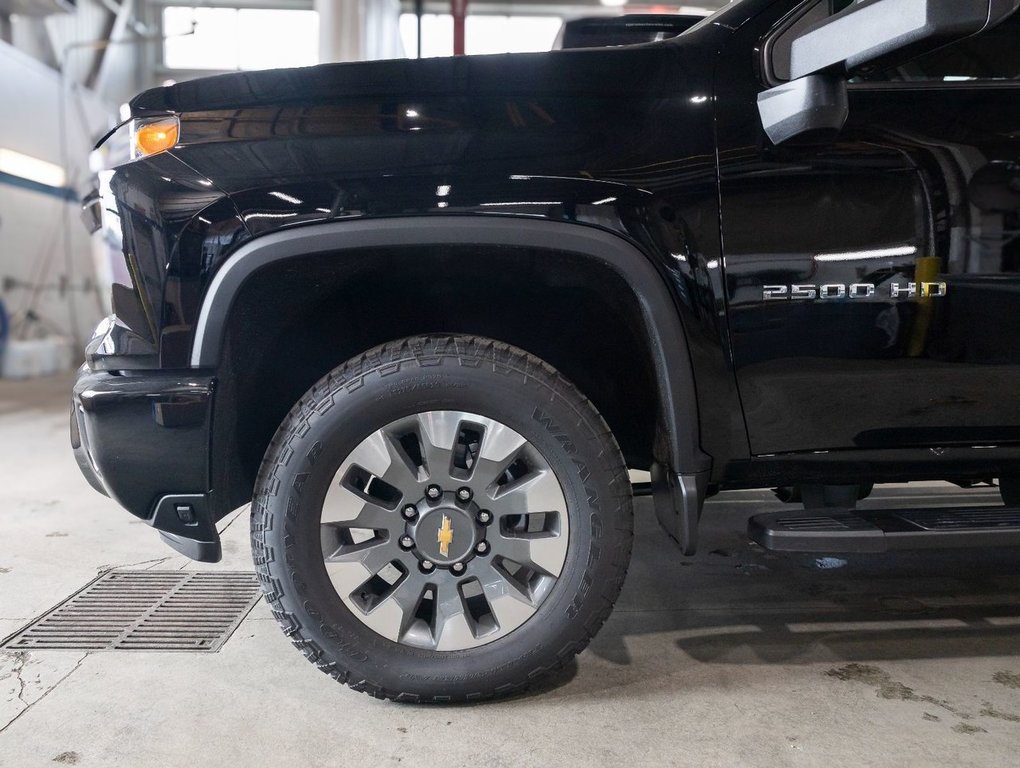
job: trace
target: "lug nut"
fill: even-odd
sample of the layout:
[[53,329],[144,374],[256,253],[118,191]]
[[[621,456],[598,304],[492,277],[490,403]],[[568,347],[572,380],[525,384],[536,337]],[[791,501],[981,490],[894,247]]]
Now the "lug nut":
[[464,572],[465,566],[463,562],[458,562],[451,565],[451,571],[456,574],[460,574]]
[[482,510],[477,514],[477,519],[480,524],[487,525],[492,522],[492,514],[487,510]]
[[471,489],[467,487],[462,487],[458,489],[456,494],[458,499],[463,502],[470,501],[473,495]]
[[405,535],[400,538],[399,544],[403,549],[408,550],[414,548],[414,541],[411,536]]
[[431,561],[425,560],[421,562],[420,566],[423,571],[428,572],[432,571],[435,566]]
[[442,494],[441,488],[437,485],[434,484],[427,487],[426,492],[426,496],[431,500],[435,500],[439,499]]
[[418,515],[418,508],[412,504],[408,504],[401,513],[404,517],[405,520],[414,520]]
[[484,555],[488,553],[490,549],[488,542],[483,540],[478,543],[475,548],[475,552],[479,555]]

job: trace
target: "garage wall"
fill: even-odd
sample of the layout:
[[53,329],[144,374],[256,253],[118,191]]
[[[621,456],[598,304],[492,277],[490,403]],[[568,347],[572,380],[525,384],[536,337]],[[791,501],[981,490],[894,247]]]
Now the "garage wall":
[[58,72],[10,45],[0,42],[0,103],[17,107],[0,110],[0,147],[62,166],[65,153],[67,158],[67,184],[63,189],[34,184],[13,176],[0,174],[0,299],[17,323],[30,307],[41,320],[32,331],[37,335],[43,327],[74,337],[76,350],[83,346],[100,316],[100,305],[94,288],[94,272],[89,238],[80,221],[77,197],[89,184],[88,153],[96,137],[102,135],[115,119],[117,109],[79,86],[67,85],[65,102],[67,133],[66,150],[62,150],[59,126],[61,82]]

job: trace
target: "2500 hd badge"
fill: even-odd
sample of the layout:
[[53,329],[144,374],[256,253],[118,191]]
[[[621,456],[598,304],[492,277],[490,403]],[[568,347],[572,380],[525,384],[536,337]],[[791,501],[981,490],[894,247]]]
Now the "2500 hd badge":
[[[805,284],[781,285],[764,285],[762,291],[763,300],[867,299],[876,297],[880,293],[879,286],[873,283],[854,283],[850,284],[834,283],[821,285]],[[948,285],[944,282],[910,282],[905,284],[897,283],[889,283],[887,296],[896,299],[929,298],[946,297]]]

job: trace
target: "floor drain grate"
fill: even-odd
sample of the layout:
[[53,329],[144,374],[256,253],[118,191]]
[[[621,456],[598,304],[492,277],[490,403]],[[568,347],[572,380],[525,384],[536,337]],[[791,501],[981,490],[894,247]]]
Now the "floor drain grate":
[[261,596],[261,590],[254,574],[245,572],[199,572],[141,570],[109,571],[5,641],[0,648],[13,650],[164,651],[214,652],[219,650]]

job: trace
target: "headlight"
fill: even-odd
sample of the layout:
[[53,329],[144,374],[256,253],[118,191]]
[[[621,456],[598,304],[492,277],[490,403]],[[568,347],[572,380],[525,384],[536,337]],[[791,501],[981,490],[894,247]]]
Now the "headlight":
[[134,119],[130,121],[130,159],[134,160],[163,152],[175,146],[179,140],[180,128],[179,119],[175,116],[162,116],[157,118]]
[[136,118],[123,123],[102,138],[89,157],[90,170],[96,172],[169,150],[177,144],[180,138],[180,121],[175,115],[164,115],[158,117]]

